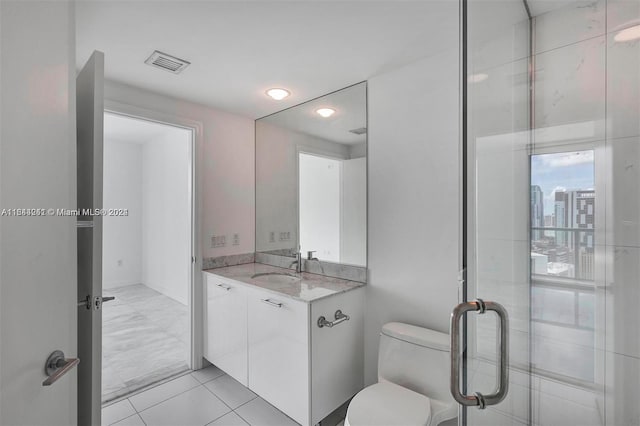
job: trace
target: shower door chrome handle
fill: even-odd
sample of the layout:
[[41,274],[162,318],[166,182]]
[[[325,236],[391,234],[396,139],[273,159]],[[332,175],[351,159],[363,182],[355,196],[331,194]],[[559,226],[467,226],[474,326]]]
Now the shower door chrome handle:
[[[476,406],[481,409],[500,403],[507,396],[509,383],[508,370],[509,357],[508,350],[508,330],[509,324],[507,310],[498,303],[477,299],[476,301],[463,303],[455,307],[451,315],[450,330],[451,345],[450,350],[451,364],[450,391],[455,400],[463,406]],[[495,393],[486,395],[477,392],[473,395],[466,395],[461,392],[460,385],[460,331],[459,323],[464,314],[472,311],[483,314],[487,311],[495,311],[500,320],[499,349],[499,376],[498,387]]]

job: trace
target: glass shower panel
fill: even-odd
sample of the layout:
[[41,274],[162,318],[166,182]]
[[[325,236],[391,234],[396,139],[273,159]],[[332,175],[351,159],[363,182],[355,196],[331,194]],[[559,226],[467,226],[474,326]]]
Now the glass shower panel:
[[606,4],[606,20],[604,40],[606,75],[606,139],[601,169],[604,176],[605,214],[604,236],[598,244],[605,253],[604,291],[606,310],[604,345],[606,420],[606,425],[640,425],[640,406],[637,395],[640,384],[640,316],[638,310],[640,303],[640,77],[640,0],[608,0]]
[[[467,408],[466,424],[603,425],[640,425],[640,406],[635,397],[640,381],[640,225],[640,0],[558,1],[467,1],[467,77],[466,120],[468,172],[468,299],[480,298],[504,304],[510,314],[510,391],[504,402],[483,410]],[[467,394],[489,391],[496,381],[496,323],[490,315],[469,315],[467,343]]]
[[605,425],[605,363],[604,342],[605,320],[604,261],[606,160],[604,155],[606,118],[605,97],[606,75],[606,1],[586,2],[550,2],[543,5],[532,3],[532,105],[531,194],[539,192],[542,200],[531,200],[530,211],[542,210],[541,220],[531,222],[531,258],[532,266],[530,282],[532,299],[531,336],[532,420],[534,424],[545,425],[562,424]]

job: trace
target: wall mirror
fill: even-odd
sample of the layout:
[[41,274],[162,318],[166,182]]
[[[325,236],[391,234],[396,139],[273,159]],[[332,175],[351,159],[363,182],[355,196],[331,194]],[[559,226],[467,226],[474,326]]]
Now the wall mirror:
[[366,83],[363,82],[265,117],[256,121],[256,251],[284,256],[294,256],[300,250],[305,259],[309,252],[319,261],[359,266],[366,266],[367,138]]

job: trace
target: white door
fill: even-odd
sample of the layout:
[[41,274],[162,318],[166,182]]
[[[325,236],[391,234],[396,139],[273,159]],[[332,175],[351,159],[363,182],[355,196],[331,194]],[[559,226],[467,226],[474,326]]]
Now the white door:
[[[62,350],[66,357],[76,358],[76,241],[75,216],[56,216],[55,209],[75,209],[75,119],[72,99],[75,46],[71,43],[75,30],[73,19],[73,1],[41,2],[16,1],[0,1],[0,74],[0,210],[7,209],[6,214],[0,216],[0,425],[71,425],[76,423],[76,367],[49,386],[43,386],[45,360],[55,350]],[[39,210],[33,215],[22,215],[22,209],[45,209],[46,216]]]
[[[102,294],[102,215],[94,211],[102,209],[103,175],[104,57],[104,53],[95,51],[77,77],[76,82],[77,128],[77,192],[78,208],[82,212],[77,221],[78,265],[78,352],[81,361],[78,373],[78,423],[82,425],[100,425],[101,421]],[[82,211],[86,209],[94,210],[93,214]]]

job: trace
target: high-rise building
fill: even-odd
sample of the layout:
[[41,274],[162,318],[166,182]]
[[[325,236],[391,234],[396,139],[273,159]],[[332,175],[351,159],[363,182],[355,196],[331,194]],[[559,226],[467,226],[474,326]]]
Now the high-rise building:
[[[555,191],[555,198],[554,212],[555,218],[555,227],[560,228],[569,228],[594,229],[595,205],[595,190],[575,190],[573,191]],[[556,240],[558,244],[565,244],[573,248],[573,244],[572,239],[568,232],[563,232],[559,231]],[[581,242],[588,243],[588,247],[593,247],[593,234],[589,231],[580,237]]]
[[[570,214],[568,214],[569,200],[568,193],[564,191],[555,191],[554,216],[555,220],[554,227],[559,228],[565,228],[569,227],[568,225]],[[568,240],[566,232],[558,231],[556,234],[556,243],[562,246],[566,245]]]
[[[531,185],[531,227],[536,228],[545,227],[544,212],[544,194],[540,186],[536,185]],[[532,230],[532,239],[535,241],[540,240],[543,235],[544,231],[538,230]]]

